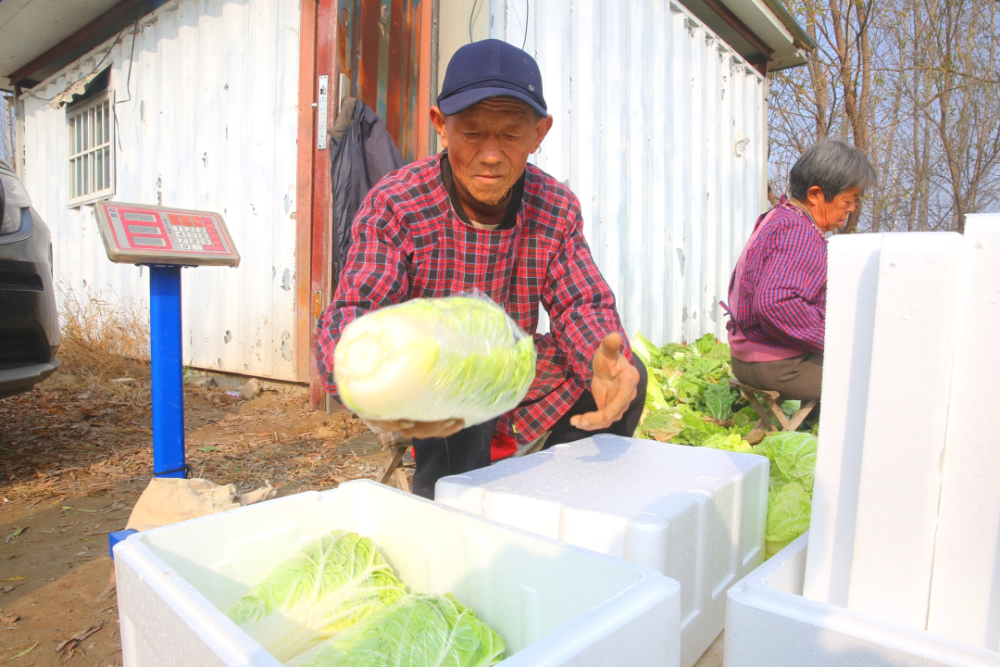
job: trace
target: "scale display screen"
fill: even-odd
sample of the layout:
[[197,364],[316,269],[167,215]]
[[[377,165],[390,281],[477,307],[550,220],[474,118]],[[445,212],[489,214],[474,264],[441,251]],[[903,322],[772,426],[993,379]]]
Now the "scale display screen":
[[163,264],[189,266],[210,265],[235,267],[239,265],[240,257],[233,244],[222,217],[215,213],[104,201],[95,205],[97,221],[108,256],[113,262],[139,264]]

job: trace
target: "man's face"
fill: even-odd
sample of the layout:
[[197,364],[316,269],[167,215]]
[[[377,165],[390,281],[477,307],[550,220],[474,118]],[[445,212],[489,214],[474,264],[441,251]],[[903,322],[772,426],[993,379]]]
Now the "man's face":
[[536,151],[552,125],[552,117],[540,118],[525,104],[513,98],[498,97],[484,100],[455,115],[445,117],[437,106],[431,108],[431,117],[442,144],[449,152],[449,159],[454,177],[461,187],[477,201],[490,206],[499,204],[524,172],[529,156]]

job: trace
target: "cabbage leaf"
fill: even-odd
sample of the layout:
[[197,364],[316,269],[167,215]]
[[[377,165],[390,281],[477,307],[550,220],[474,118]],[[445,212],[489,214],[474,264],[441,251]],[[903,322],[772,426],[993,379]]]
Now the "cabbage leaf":
[[309,543],[295,555],[280,564],[262,581],[228,610],[226,614],[254,639],[279,660],[283,662],[315,646],[336,633],[355,624],[372,612],[391,604],[405,595],[405,589],[369,538],[363,538],[355,533],[336,530]]
[[720,434],[710,436],[705,439],[702,446],[710,448],[739,453],[752,454],[758,454],[758,452],[738,434]]
[[635,335],[628,340],[634,353],[639,356],[643,363],[648,369],[661,367],[662,361],[660,351],[654,344],[637,331]]
[[[768,500],[767,524],[765,538],[768,543],[786,544],[804,533],[809,527],[811,508],[811,495],[797,482],[789,482],[775,489],[773,485]],[[769,548],[769,554],[773,550]]]
[[364,620],[289,662],[288,667],[438,667],[485,667],[498,663],[505,648],[502,638],[474,615],[472,610],[462,605],[450,594],[442,596],[411,594],[367,616]]
[[819,438],[807,432],[780,432],[768,436],[758,445],[758,449],[772,461],[772,468],[776,467],[787,481],[800,483],[805,491],[811,494],[814,485],[816,458]]
[[720,383],[710,385],[705,392],[705,402],[709,415],[716,419],[723,420],[728,418],[733,414],[731,409],[736,397],[728,386]]

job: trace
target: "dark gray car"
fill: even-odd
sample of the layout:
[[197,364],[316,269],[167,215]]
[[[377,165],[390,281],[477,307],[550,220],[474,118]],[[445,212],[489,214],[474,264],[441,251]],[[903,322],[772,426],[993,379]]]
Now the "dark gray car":
[[31,204],[27,192],[12,169],[0,160],[0,276],[0,398],[27,391],[53,373],[61,363],[56,357],[61,339],[53,283],[52,250],[49,230]]

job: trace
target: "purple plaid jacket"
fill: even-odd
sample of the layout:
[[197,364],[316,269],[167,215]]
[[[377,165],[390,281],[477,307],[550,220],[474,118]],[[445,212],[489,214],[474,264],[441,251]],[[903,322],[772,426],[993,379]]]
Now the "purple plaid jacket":
[[[748,248],[740,289],[739,305],[727,327],[736,325],[749,340],[764,345],[795,348],[810,353],[824,353],[827,270],[827,243],[821,232],[814,226],[808,216],[783,198],[773,219],[763,228],[752,246]],[[755,224],[760,225],[767,214],[763,214]],[[735,271],[728,291],[733,291]]]
[[[618,331],[626,342],[623,354],[631,360],[631,352],[617,313],[614,295],[596,267],[583,234],[583,222],[578,199],[558,181],[532,165],[528,164],[522,202],[515,227],[504,230],[480,230],[463,223],[454,211],[441,177],[439,154],[418,161],[382,179],[368,195],[354,222],[352,244],[333,302],[318,322],[317,362],[326,392],[337,394],[333,376],[334,349],[345,326],[368,311],[420,297],[443,297],[464,292],[481,291],[502,307],[519,326],[534,337],[537,354],[536,378],[523,404],[501,418],[497,430],[523,443],[534,439],[562,417],[588,387],[592,374],[590,362],[605,335]],[[551,334],[536,334],[540,304],[549,313]]]

